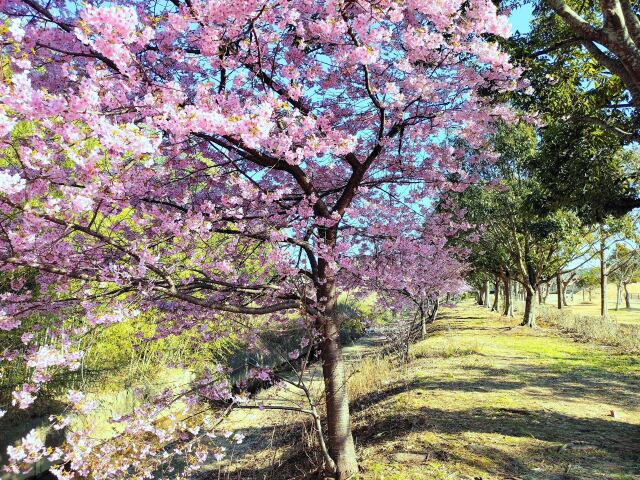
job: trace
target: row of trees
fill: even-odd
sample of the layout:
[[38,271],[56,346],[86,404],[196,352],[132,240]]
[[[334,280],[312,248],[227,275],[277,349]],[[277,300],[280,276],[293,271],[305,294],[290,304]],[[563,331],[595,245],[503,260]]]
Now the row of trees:
[[[522,125],[503,128],[496,141],[502,158],[485,178],[486,182],[501,180],[502,187],[509,190],[506,194],[486,192],[479,188],[461,200],[473,213],[473,221],[480,229],[481,243],[474,246],[474,273],[470,280],[480,289],[495,279],[517,281],[525,292],[524,324],[534,325],[535,289],[555,279],[556,291],[569,281],[588,282],[589,273],[573,274],[594,262],[599,263],[597,279],[601,294],[601,315],[607,315],[606,289],[609,276],[620,287],[629,283],[637,257],[634,220],[624,216],[640,204],[638,177],[640,157],[635,150],[639,130],[637,78],[640,41],[636,3],[618,0],[604,1],[541,0],[528,2],[534,6],[530,32],[516,34],[502,44],[525,69],[524,75],[532,87],[528,90],[505,94],[516,107],[534,119],[535,129]],[[504,1],[506,7],[523,5]]]
[[[550,284],[554,283],[558,298],[558,308],[563,308],[564,293],[569,285],[574,282],[585,287],[600,286],[601,315],[608,315],[607,286],[609,279],[614,280],[618,286],[618,293],[635,278],[638,267],[636,221],[634,216],[628,215],[596,221],[592,212],[584,216],[569,204],[561,206],[550,204],[545,196],[545,182],[536,172],[536,166],[545,161],[539,158],[547,154],[541,145],[541,140],[531,125],[523,124],[501,126],[495,138],[495,144],[500,156],[494,164],[482,170],[484,182],[468,189],[456,198],[456,203],[466,210],[469,221],[476,227],[472,234],[463,236],[460,240],[471,250],[470,262],[474,266],[469,281],[478,291],[482,303],[487,304],[488,285],[493,283],[495,292],[503,291],[505,297],[503,314],[511,314],[513,281],[522,289],[524,300],[523,325],[535,326],[536,305],[544,302]],[[635,161],[636,152],[620,149],[612,154],[621,157],[617,162]],[[597,261],[596,276],[586,268]],[[497,309],[497,294],[492,308]]]

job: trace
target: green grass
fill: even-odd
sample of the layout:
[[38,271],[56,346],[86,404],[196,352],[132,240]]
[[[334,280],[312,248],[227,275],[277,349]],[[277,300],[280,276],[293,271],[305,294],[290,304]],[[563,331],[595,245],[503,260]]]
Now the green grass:
[[[445,317],[437,322],[430,338],[411,347],[412,362],[404,372],[403,388],[356,415],[355,423],[360,445],[360,454],[365,471],[361,480],[481,478],[485,480],[511,478],[542,479],[560,478],[585,479],[640,478],[640,446],[630,441],[640,428],[640,406],[636,400],[640,394],[640,361],[638,357],[597,345],[576,342],[549,330],[518,327],[516,320],[507,320],[480,308],[467,306],[446,311]],[[399,452],[426,454],[426,460],[419,465],[404,464],[395,460]],[[612,409],[617,417],[609,416]]]
[[[362,472],[357,480],[502,480],[506,479],[537,480],[618,480],[640,479],[640,446],[636,440],[640,426],[640,358],[606,346],[579,342],[552,329],[519,327],[519,319],[508,319],[466,303],[461,308],[445,309],[426,340],[410,346],[409,364],[402,364],[388,357],[375,359],[368,350],[365,363],[354,362],[349,368],[354,432]],[[241,467],[226,478],[290,480],[307,478],[313,468],[308,458],[319,459],[312,443],[300,449],[301,441],[292,442],[302,429],[300,419],[286,418],[279,448],[269,446],[271,440],[257,434],[251,441],[254,446]]]

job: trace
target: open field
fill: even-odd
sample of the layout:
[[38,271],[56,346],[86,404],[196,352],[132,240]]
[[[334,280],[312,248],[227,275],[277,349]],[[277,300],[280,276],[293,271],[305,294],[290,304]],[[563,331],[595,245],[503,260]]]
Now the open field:
[[[608,307],[610,316],[621,323],[640,324],[640,283],[629,284],[628,289],[632,296],[630,309],[625,308],[624,297],[624,293],[618,310],[615,310],[616,304],[616,288],[615,284],[608,284],[607,291]],[[580,315],[591,316],[600,316],[600,288],[593,288],[590,296],[587,290],[581,290],[572,295],[567,293],[568,308],[570,312]],[[557,303],[557,295],[554,293],[547,295],[546,304],[553,308]]]
[[[373,360],[369,351],[369,366],[360,367],[350,378],[353,400],[355,434],[362,466],[361,480],[442,479],[534,479],[538,480],[569,479],[640,479],[640,358],[607,347],[576,342],[551,330],[517,327],[517,319],[507,319],[474,306],[467,305],[446,311],[426,340],[412,346],[410,364],[401,365],[388,358]],[[251,479],[274,478],[310,478],[307,454],[314,449],[305,447],[301,419],[287,415],[286,441],[278,442],[278,428],[269,428],[249,440],[255,448],[247,459],[240,459],[241,471],[220,472],[208,478]],[[292,437],[301,439],[296,447],[289,448]]]

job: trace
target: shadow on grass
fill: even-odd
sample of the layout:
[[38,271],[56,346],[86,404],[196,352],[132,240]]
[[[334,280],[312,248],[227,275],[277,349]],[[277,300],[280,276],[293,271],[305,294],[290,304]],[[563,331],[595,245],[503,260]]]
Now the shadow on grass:
[[[434,377],[396,383],[352,402],[351,406],[357,426],[353,432],[358,445],[365,450],[395,444],[404,449],[404,439],[412,433],[429,433],[442,434],[443,442],[437,445],[425,445],[421,452],[455,468],[455,464],[467,464],[502,478],[524,478],[534,480],[625,478],[610,476],[615,473],[624,474],[634,478],[640,474],[640,426],[604,416],[609,412],[602,412],[600,417],[573,415],[551,410],[541,410],[529,403],[539,397],[566,401],[592,399],[605,404],[636,406],[640,403],[640,379],[635,375],[627,375],[613,371],[618,361],[613,354],[560,356],[540,357],[534,353],[511,350],[513,354],[495,358],[515,362],[509,369],[463,363],[453,367],[464,369],[467,374],[455,379]],[[252,429],[258,449],[286,449],[290,454],[282,461],[208,478],[258,480],[271,479],[276,480],[309,478],[318,454],[300,449],[301,434],[278,435],[276,443],[258,446],[259,439],[268,437],[270,429]],[[516,408],[502,408],[489,406],[446,410],[429,406],[430,391],[460,392],[460,403],[464,402],[464,393],[504,392],[508,395],[521,395],[523,403]],[[431,335],[448,332],[478,331],[480,335],[502,334],[517,325],[517,319],[505,319],[510,325],[484,326],[486,312],[454,312],[445,315],[446,327],[442,320],[431,327]],[[416,396],[424,395],[424,402],[397,412],[387,401],[406,392]],[[484,435],[502,435],[519,439],[518,447],[510,450],[483,443]],[[288,425],[288,432],[302,431],[302,423]],[[477,434],[481,440],[473,441],[466,434]],[[380,456],[382,464],[394,460]],[[478,458],[488,461],[483,465]]]

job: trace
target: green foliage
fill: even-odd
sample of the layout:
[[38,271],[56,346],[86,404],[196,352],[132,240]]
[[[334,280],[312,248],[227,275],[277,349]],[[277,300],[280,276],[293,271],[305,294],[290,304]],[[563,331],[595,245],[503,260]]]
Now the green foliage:
[[[469,188],[457,198],[457,204],[465,209],[467,218],[475,227],[479,240],[466,243],[471,252],[471,262],[474,267],[474,275],[482,274],[508,276],[522,283],[535,286],[553,276],[571,260],[580,254],[583,244],[584,228],[576,213],[568,209],[540,209],[540,201],[544,194],[545,185],[531,172],[530,164],[540,153],[538,139],[533,128],[524,123],[513,125],[503,125],[494,138],[495,148],[500,155],[496,163],[483,171],[483,177],[489,182],[498,183],[497,188],[483,182]],[[478,281],[472,275],[471,282]]]
[[576,285],[581,289],[588,289],[593,288],[599,286],[600,282],[600,271],[599,267],[592,267],[594,268],[585,269],[578,272],[578,277],[576,281]]
[[[621,148],[632,143],[640,125],[636,109],[630,108],[630,95],[624,83],[600,64],[576,39],[574,34],[558,16],[542,2],[536,2],[531,31],[525,35],[516,35],[504,45],[525,69],[525,77],[531,84],[531,90],[515,92],[509,99],[518,107],[537,118],[541,125],[537,133],[540,138],[539,154],[528,157],[527,168],[541,182],[541,190],[536,202],[536,208],[550,210],[567,208],[574,211],[584,220],[590,223],[601,221],[609,215],[620,216],[640,205],[638,155],[635,150]],[[597,4],[593,2],[569,2],[590,22],[597,25],[600,21]]]

